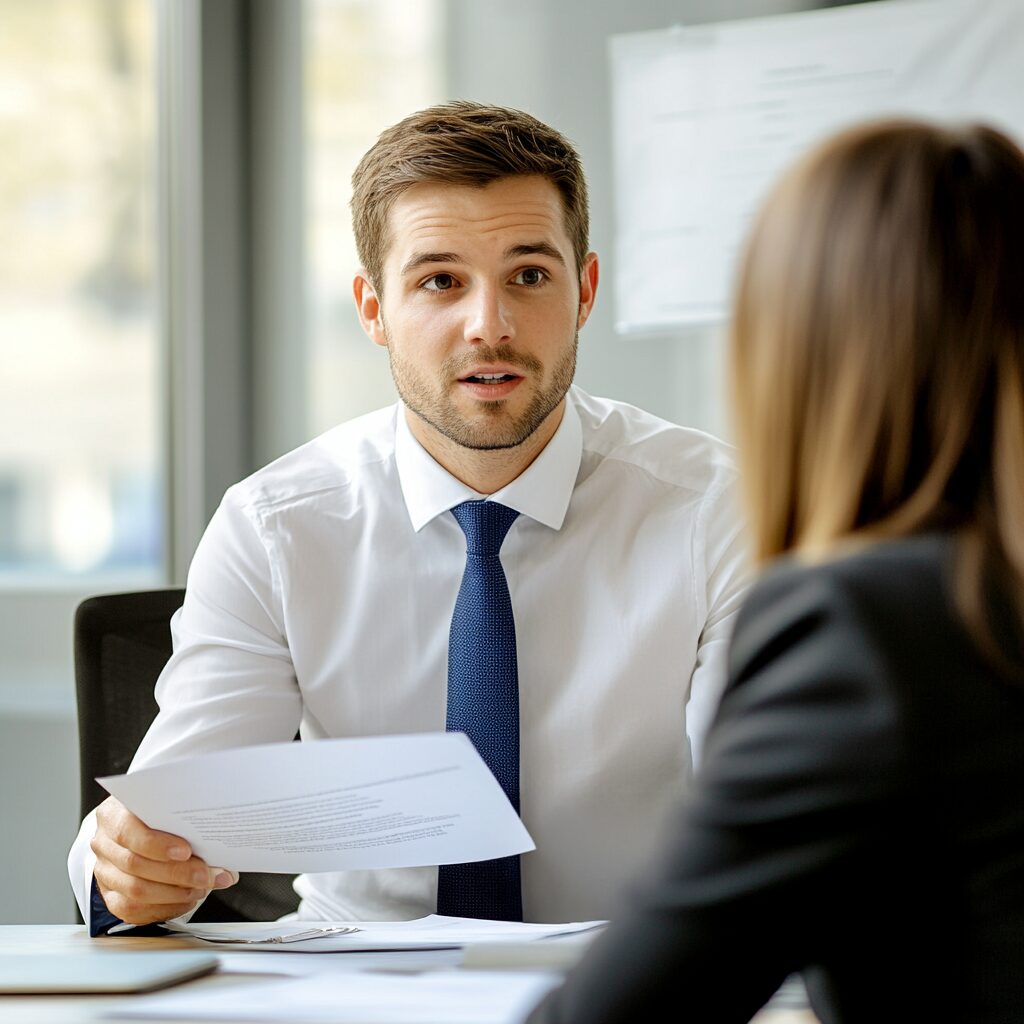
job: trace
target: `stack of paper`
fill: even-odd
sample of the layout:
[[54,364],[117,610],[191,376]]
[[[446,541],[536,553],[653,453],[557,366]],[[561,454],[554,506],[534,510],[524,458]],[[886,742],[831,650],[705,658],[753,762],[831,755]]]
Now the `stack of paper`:
[[[451,949],[473,944],[534,942],[560,936],[586,932],[600,928],[606,922],[594,921],[560,924],[541,924],[483,920],[430,915],[414,921],[354,922],[352,930],[332,931],[332,926],[341,923],[298,921],[259,923],[232,922],[212,924],[176,924],[170,927],[177,933],[194,937],[198,943],[214,942],[217,949],[255,950],[287,953],[302,952],[330,953],[345,952]],[[324,929],[321,936],[288,942],[290,935],[307,932],[317,925]]]
[[223,1021],[247,1021],[332,1022],[336,1024],[520,1024],[544,994],[558,983],[558,976],[547,973],[531,973],[442,970],[406,975],[388,973],[356,972],[339,974],[319,973],[305,978],[253,983],[214,988],[202,986],[118,1004],[110,1015],[118,1018]]

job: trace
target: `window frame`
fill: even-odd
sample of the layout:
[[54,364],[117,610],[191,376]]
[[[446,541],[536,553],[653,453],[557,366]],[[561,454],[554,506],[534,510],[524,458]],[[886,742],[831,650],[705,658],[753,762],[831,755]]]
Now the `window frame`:
[[255,194],[251,184],[253,107],[250,86],[257,68],[246,44],[257,25],[262,26],[274,4],[249,0],[150,0],[154,8],[155,88],[157,111],[156,191],[157,195],[157,336],[159,348],[163,494],[163,565],[150,576],[104,573],[19,579],[0,586],[0,648],[4,653],[0,681],[0,715],[47,713],[74,717],[72,626],[74,611],[81,599],[94,594],[183,584],[194,549],[225,488],[255,468],[252,425],[254,345],[249,307],[252,267],[249,216]]

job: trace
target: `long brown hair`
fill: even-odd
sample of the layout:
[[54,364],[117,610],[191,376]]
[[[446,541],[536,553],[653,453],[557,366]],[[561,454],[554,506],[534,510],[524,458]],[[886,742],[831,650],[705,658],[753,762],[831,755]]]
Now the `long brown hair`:
[[730,342],[730,371],[747,510],[757,557],[761,562],[787,551],[822,553],[841,539],[893,537],[940,527],[960,532],[962,564],[958,599],[963,615],[985,646],[993,648],[986,620],[993,586],[1010,598],[1011,606],[1024,619],[1024,155],[1005,135],[985,125],[946,126],[903,120],[860,125],[819,145],[784,176],[763,206],[750,235],[739,272]]

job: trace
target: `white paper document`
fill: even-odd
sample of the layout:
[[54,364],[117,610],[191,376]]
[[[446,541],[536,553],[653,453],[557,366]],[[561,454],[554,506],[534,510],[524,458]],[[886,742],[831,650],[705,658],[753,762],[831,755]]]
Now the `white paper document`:
[[478,861],[522,853],[534,849],[534,843],[502,789],[469,740],[463,733],[431,733],[297,742],[239,748],[192,757],[97,781],[151,827],[187,838],[195,853],[212,865],[236,870],[290,873],[423,866]]
[[[551,925],[512,921],[480,921],[474,918],[449,918],[437,912],[415,921],[356,921],[352,922],[312,921],[230,922],[198,925],[175,923],[165,926],[180,935],[190,936],[203,944],[214,943],[218,950],[236,949],[290,953],[310,952],[315,953],[386,951],[405,949],[451,949],[485,943],[522,943],[598,931],[607,923],[602,921],[575,921],[567,924]],[[324,931],[313,938],[289,941],[289,936],[309,931],[317,926]],[[343,930],[346,924],[352,931]]]
[[[509,922],[430,915],[413,921],[359,922],[284,921],[260,923],[238,922],[169,925],[175,932],[214,944],[217,950],[267,951],[284,953],[307,952],[323,953],[447,949],[486,943],[520,943],[573,935],[599,929],[607,922],[593,921],[556,924]],[[275,941],[318,926],[326,930],[317,937],[294,941]],[[352,932],[334,932],[327,930],[345,924],[356,926]]]
[[545,993],[557,984],[560,976],[548,973],[530,973],[445,970],[409,975],[368,972],[322,973],[299,979],[253,982],[221,987],[197,987],[120,1002],[108,1011],[108,1016],[135,1019],[173,1019],[312,1022],[325,1021],[348,1024],[519,1024]]

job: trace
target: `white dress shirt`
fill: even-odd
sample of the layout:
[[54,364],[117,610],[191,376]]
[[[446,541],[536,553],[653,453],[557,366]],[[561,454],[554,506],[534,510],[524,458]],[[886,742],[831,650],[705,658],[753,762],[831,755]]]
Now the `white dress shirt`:
[[[747,580],[747,554],[737,519],[734,467],[728,446],[705,434],[673,425],[630,406],[589,396],[573,387],[558,432],[527,470],[491,498],[520,511],[501,549],[515,616],[519,670],[521,815],[538,848],[522,857],[524,917],[537,922],[611,917],[619,890],[653,850],[667,812],[682,791],[724,684],[725,644]],[[478,495],[443,469],[414,439],[399,404],[336,427],[229,489],[193,557],[184,604],[172,619],[174,652],[155,688],[160,712],[137,752],[132,768],[233,746],[303,739],[444,730],[449,626],[465,563],[465,536],[448,509]],[[317,873],[297,878],[303,918],[384,920],[417,918],[435,910],[437,868]],[[86,921],[94,859],[88,844],[96,824],[88,817],[68,859],[72,881]]]

